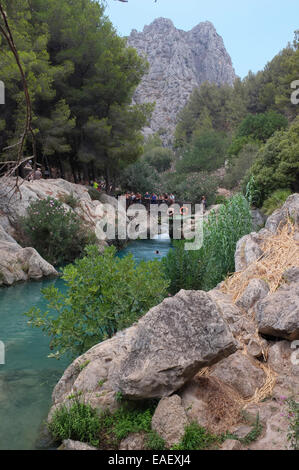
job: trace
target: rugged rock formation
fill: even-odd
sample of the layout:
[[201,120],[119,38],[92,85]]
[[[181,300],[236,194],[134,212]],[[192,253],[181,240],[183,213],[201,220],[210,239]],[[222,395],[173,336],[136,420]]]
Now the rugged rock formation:
[[[234,278],[238,281],[242,272],[251,277],[246,285],[240,282],[240,295],[236,296],[230,283],[225,281],[208,293],[197,291],[183,291],[150,310],[137,324],[89,350],[69,367],[53,392],[54,403],[48,419],[61,403],[69,403],[68,395],[80,392],[86,401],[98,409],[116,409],[119,405],[115,399],[116,390],[122,392],[124,398],[135,399],[154,397],[161,397],[152,420],[152,428],[166,441],[168,448],[181,439],[186,423],[195,422],[215,433],[229,432],[236,438],[225,441],[222,450],[256,449],[271,450],[282,450],[291,448],[288,438],[290,420],[288,399],[299,401],[299,359],[297,343],[299,327],[298,292],[299,260],[297,248],[299,229],[299,195],[292,195],[283,207],[269,218],[266,229],[242,239],[236,252],[236,262],[244,271],[235,273]],[[295,254],[290,261],[284,258],[272,268],[279,273],[281,285],[272,290],[273,272],[263,273],[266,279],[258,278],[253,268],[257,257],[264,255],[263,242],[275,239],[274,250],[278,250],[276,261],[279,260],[279,230],[291,215],[294,226],[284,225],[291,237],[286,240]],[[124,449],[144,449],[144,437],[141,433],[128,436],[122,444]],[[262,427],[249,434],[257,423],[258,415]],[[251,249],[255,243],[260,252]]]
[[[26,215],[27,209],[32,202],[50,197],[62,201],[67,210],[75,211],[82,220],[83,224],[98,235],[98,241],[99,249],[103,249],[110,241],[107,237],[99,238],[97,223],[106,218],[110,224],[115,224],[115,216],[119,211],[123,214],[119,219],[126,227],[129,222],[124,208],[118,206],[118,200],[103,193],[100,196],[101,201],[91,199],[87,187],[69,182],[62,179],[49,180],[23,181],[19,188],[19,192],[12,192],[15,182],[15,178],[0,178],[0,254],[1,258],[0,267],[0,284],[10,285],[18,281],[24,281],[30,279],[39,279],[44,276],[49,276],[57,274],[54,268],[41,258],[34,248],[22,248],[15,240],[16,232],[15,228],[19,218]],[[71,207],[65,202],[71,194],[76,202],[76,207]],[[124,244],[127,240],[117,240],[118,246]],[[110,212],[109,207],[116,209],[114,213]],[[120,227],[116,224],[116,233]]]
[[54,267],[45,261],[34,248],[23,248],[0,226],[0,286],[5,285],[9,286],[18,281],[25,281],[30,279],[35,280],[41,279],[43,277],[48,277],[57,276],[58,274]]
[[[117,392],[121,392],[122,396],[129,399],[144,399],[169,396],[181,387],[203,367],[209,366],[232,353],[236,350],[236,344],[228,327],[222,318],[217,306],[207,293],[199,291],[181,291],[175,296],[165,300],[159,305],[153,308],[136,324],[107,341],[95,346],[71,364],[55,388],[53,395],[55,408],[67,399],[70,394],[83,392],[87,400],[95,407],[114,409],[119,406],[115,398]],[[80,364],[88,364],[80,371]]]
[[200,291],[182,291],[175,296],[165,300],[159,305],[151,309],[138,323],[138,329],[134,340],[122,364],[118,381],[118,386],[124,396],[131,399],[158,397],[168,396],[181,387],[203,367],[214,364],[222,358],[231,354],[236,350],[236,346],[228,327],[221,317],[218,307],[207,293]]
[[226,50],[222,39],[217,33],[212,23],[207,21],[199,24],[190,31],[186,32],[175,28],[171,20],[163,18],[158,18],[148,26],[144,27],[143,32],[132,31],[128,39],[128,44],[136,48],[141,55],[146,56],[150,65],[149,71],[136,91],[134,98],[136,103],[156,102],[156,106],[151,123],[150,129],[145,129],[147,133],[156,132],[164,128],[166,136],[171,137],[175,127],[177,115],[187,102],[194,88],[199,86],[206,81],[221,84],[227,83],[231,85],[234,81],[235,74],[230,57]]

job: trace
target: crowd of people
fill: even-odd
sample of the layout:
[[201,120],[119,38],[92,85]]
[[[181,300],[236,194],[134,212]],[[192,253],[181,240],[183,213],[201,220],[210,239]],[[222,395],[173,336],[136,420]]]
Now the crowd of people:
[[165,193],[161,195],[157,195],[156,193],[151,193],[147,192],[143,195],[139,192],[136,193],[132,192],[127,192],[125,195],[127,202],[128,200],[128,205],[135,203],[140,203],[144,202],[150,204],[156,204],[165,203],[169,205],[173,204],[175,201],[175,197],[173,193],[169,194]]
[[[168,193],[161,194],[151,193],[147,191],[143,195],[139,192],[127,192],[125,195],[127,202],[127,206],[136,203],[144,203],[149,206],[151,204],[160,204],[165,203],[169,206],[175,203],[175,195],[172,193],[168,194]],[[49,178],[48,171],[45,170],[43,175],[40,165],[35,168],[33,166],[32,160],[29,160],[23,168],[24,178],[30,181],[37,180],[44,178]],[[106,183],[102,181],[99,182],[95,181],[85,182],[85,185],[90,186],[99,192],[103,191],[107,191]],[[207,206],[207,201],[205,196],[202,196],[201,202],[205,213]],[[111,193],[112,187],[109,188]]]

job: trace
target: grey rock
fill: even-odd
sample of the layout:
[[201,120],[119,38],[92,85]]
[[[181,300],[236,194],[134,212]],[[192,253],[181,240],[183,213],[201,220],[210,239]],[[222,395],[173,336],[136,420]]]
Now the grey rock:
[[291,197],[290,195],[281,209],[277,209],[272,215],[268,217],[265,227],[267,230],[273,233],[276,233],[279,227],[284,225],[289,217],[291,218],[298,227],[299,223],[299,194],[292,194]]
[[125,397],[131,399],[137,399],[169,396],[181,387],[203,367],[208,366],[233,353],[236,349],[236,343],[229,328],[222,318],[217,306],[209,295],[202,291],[187,291],[181,290],[176,296],[166,299],[159,305],[151,309],[138,323],[138,330],[134,341],[120,368],[118,379],[118,386]]
[[232,300],[231,296],[222,292],[222,291],[218,289],[214,289],[208,292],[217,304],[222,316],[227,324],[229,325],[230,329],[235,337],[239,337],[242,336],[243,338],[254,333],[256,329],[256,327],[251,317],[247,317],[245,312],[240,309]]
[[65,440],[64,440],[62,444],[59,448],[59,450],[68,450],[79,451],[77,450],[84,451],[91,451],[98,450],[97,448],[86,443],[80,442],[81,441],[76,441],[69,439]]
[[299,282],[299,267],[291,267],[284,272],[283,275],[284,280],[288,283]]
[[186,425],[189,423],[184,409],[182,405],[181,397],[177,395],[174,395],[170,397],[164,398],[159,402],[152,419],[152,429],[158,433],[164,440],[169,448],[178,443],[184,435]]
[[136,450],[144,450],[145,448],[145,434],[141,432],[137,433],[133,433],[129,434],[126,438],[122,440],[119,446],[119,450],[131,450],[129,451]]
[[299,339],[299,283],[294,283],[282,287],[270,296],[268,296],[256,304],[256,319],[258,326],[259,333],[286,339],[291,341]]
[[252,220],[253,230],[256,231],[257,231],[263,227],[264,227],[266,220],[266,216],[258,209],[252,209],[251,212],[252,216]]
[[254,365],[248,357],[238,350],[236,353],[221,361],[215,365],[211,374],[212,377],[216,377],[236,390],[242,397],[247,398],[253,396],[257,388],[261,387],[265,380],[265,375],[262,369]]
[[[229,328],[222,318],[217,306],[206,292],[196,291],[181,291],[176,296],[166,299],[159,305],[153,308],[133,326],[116,334],[114,337],[95,346],[74,361],[67,369],[55,388],[52,395],[53,403],[48,419],[51,420],[54,412],[63,403],[70,404],[69,397],[79,392],[85,401],[98,410],[108,409],[113,412],[120,406],[115,394],[120,391],[124,398],[139,399],[169,396],[181,387],[203,367],[213,364],[232,353],[236,350],[236,343]],[[80,367],[84,363],[84,368]]]
[[250,309],[258,301],[262,299],[269,293],[269,289],[268,285],[264,280],[260,279],[251,279],[248,285],[242,295],[236,303],[237,306],[246,310]]
[[136,48],[139,54],[146,57],[150,65],[149,72],[145,75],[134,96],[134,102],[138,103],[151,102],[157,102],[149,129],[145,129],[145,134],[148,135],[161,129],[165,129],[164,137],[168,142],[171,138],[176,125],[177,115],[186,104],[194,88],[198,87],[203,83],[207,81],[221,85],[225,83],[232,85],[236,77],[232,64],[231,59],[226,50],[222,39],[217,33],[213,25],[209,21],[200,23],[190,31],[186,32],[175,28],[171,20],[163,18],[158,18],[149,25],[144,27],[143,32],[132,31],[128,39],[128,45]]
[[237,243],[235,255],[235,271],[241,271],[245,270],[248,266],[259,258],[263,253],[261,246],[263,239],[261,233],[257,233],[253,232],[252,234],[246,235],[240,239]]
[[0,267],[0,285],[4,285],[9,286],[20,281],[33,280],[37,280],[43,277],[53,277],[58,276],[58,274],[54,267],[42,258],[34,248],[23,248],[13,239],[10,241],[4,241],[11,238],[10,236],[4,237],[4,232],[3,228],[0,232],[0,260],[1,258]]
[[231,439],[226,439],[222,445],[220,450],[226,451],[233,450],[241,450],[242,448],[242,444],[237,440]]
[[267,352],[267,341],[261,338],[258,340],[254,338],[251,338],[247,346],[247,352],[253,357],[258,358],[264,355],[262,354]]

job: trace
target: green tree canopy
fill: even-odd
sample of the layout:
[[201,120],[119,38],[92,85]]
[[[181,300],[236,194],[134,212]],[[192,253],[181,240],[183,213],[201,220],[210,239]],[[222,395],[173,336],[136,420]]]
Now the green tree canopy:
[[288,130],[277,131],[266,143],[260,150],[247,178],[253,176],[256,184],[262,196],[262,201],[270,196],[272,192],[278,189],[290,189],[293,191],[299,191],[299,185],[299,118],[297,118]]
[[[39,162],[55,166],[59,164],[63,177],[64,167],[83,168],[86,176],[98,172],[104,174],[108,183],[113,175],[138,158],[142,153],[143,138],[140,132],[147,122],[152,110],[152,105],[131,105],[132,97],[135,90],[148,66],[146,61],[138,55],[135,49],[127,47],[126,40],[119,37],[105,13],[103,3],[90,0],[52,0],[48,2],[41,0],[17,0],[13,2],[5,0],[4,4],[26,76],[33,105],[35,131],[37,136],[37,151]],[[1,37],[1,51],[0,55],[1,77],[6,86],[6,106],[0,109],[0,125],[3,130],[0,142],[1,148],[17,141],[24,118],[25,100],[19,73],[14,58]],[[90,128],[95,129],[96,139],[90,139]]]

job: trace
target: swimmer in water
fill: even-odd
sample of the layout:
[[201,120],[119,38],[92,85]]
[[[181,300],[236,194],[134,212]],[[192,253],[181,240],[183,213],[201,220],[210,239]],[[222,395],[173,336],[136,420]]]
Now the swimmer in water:
[[157,255],[159,255],[160,254],[159,250],[156,250],[155,253]]

